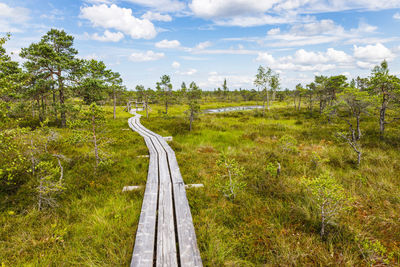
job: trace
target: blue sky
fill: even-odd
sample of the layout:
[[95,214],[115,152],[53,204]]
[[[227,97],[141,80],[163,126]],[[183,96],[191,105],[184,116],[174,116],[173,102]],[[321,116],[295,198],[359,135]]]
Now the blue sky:
[[164,73],[170,75],[175,89],[184,81],[188,83],[194,80],[202,89],[211,90],[220,86],[226,77],[229,88],[253,88],[253,80],[259,65],[270,67],[281,75],[281,87],[291,89],[298,83],[306,84],[313,80],[314,75],[326,75],[343,74],[349,77],[368,76],[372,67],[386,59],[393,74],[400,74],[400,0],[234,0],[191,0],[187,1],[171,0],[62,0],[55,1],[43,0],[0,0],[0,36],[11,31],[12,37],[6,47],[15,60],[22,61],[17,55],[21,48],[39,40],[51,28],[63,29],[75,37],[75,45],[81,57],[102,60],[113,70],[120,72],[128,88],[132,89],[138,84],[154,88],[155,84]]

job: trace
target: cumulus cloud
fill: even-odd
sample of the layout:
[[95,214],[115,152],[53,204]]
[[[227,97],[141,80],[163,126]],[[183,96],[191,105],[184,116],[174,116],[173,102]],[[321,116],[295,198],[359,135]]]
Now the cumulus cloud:
[[293,23],[298,21],[301,20],[294,16],[292,17],[288,16],[282,17],[278,16],[262,15],[263,16],[254,17],[250,16],[236,17],[228,19],[223,19],[217,20],[216,19],[215,24],[221,26],[230,26],[249,27],[265,25],[269,25],[282,24]]
[[394,19],[399,20],[400,20],[400,13],[398,12],[394,14],[393,17]]
[[235,88],[250,86],[252,85],[254,78],[254,76],[247,75],[225,74],[221,74],[217,72],[210,72],[208,75],[207,81],[205,82],[200,82],[199,85],[201,87],[207,87],[212,88],[221,87],[221,86],[226,78],[228,85],[228,87],[237,87]]
[[375,44],[377,45],[358,46],[354,45],[354,57],[360,60],[368,62],[377,63],[378,63],[386,59],[386,60],[390,61],[394,59],[395,56],[390,49],[389,49],[382,44],[380,43]]
[[252,14],[257,13],[264,12],[271,8],[272,8],[273,4],[279,2],[276,0],[269,1],[249,0],[233,0],[229,1],[211,0],[193,0],[189,6],[196,16],[205,18],[226,17],[230,17],[247,14]]
[[156,43],[155,46],[158,48],[175,48],[180,47],[180,42],[177,40],[167,40],[165,39],[161,41]]
[[294,54],[285,57],[275,58],[270,54],[266,52],[260,52],[257,57],[256,61],[265,63],[275,69],[280,70],[310,71],[324,71],[333,69],[339,67],[348,67],[352,65],[353,59],[350,55],[346,54],[344,51],[336,50],[332,48],[328,48],[325,52],[319,52],[307,51],[303,49],[298,49]]
[[197,70],[192,68],[193,69],[190,69],[186,71],[176,71],[175,73],[179,75],[188,76],[195,75],[193,74],[197,73]]
[[163,53],[159,53],[149,50],[145,52],[136,52],[131,54],[129,58],[129,60],[136,62],[154,61],[162,58],[166,55]]
[[270,29],[267,33],[267,35],[275,35],[280,33],[280,28],[272,28],[274,29]]
[[136,4],[152,8],[156,10],[162,11],[165,12],[175,12],[183,10],[186,6],[183,2],[175,0],[125,0],[127,1]]
[[345,40],[352,40],[352,43],[369,42],[374,40],[365,37],[366,34],[374,33],[378,27],[362,22],[360,22],[357,28],[346,30],[340,25],[336,24],[333,20],[327,19],[318,21],[312,18],[309,22],[295,24],[283,33],[279,28],[275,28],[268,31],[265,41],[267,41],[269,46],[280,47],[286,47],[301,46],[323,44],[342,41]]
[[135,39],[142,39],[140,38],[149,39],[153,38],[157,35],[154,25],[147,19],[140,19],[133,16],[131,9],[118,7],[117,5],[113,4],[109,6],[105,4],[100,4],[102,5],[98,5],[83,7],[82,6],[80,16],[82,18],[87,19],[91,22],[93,26],[98,27],[102,27],[108,29],[114,29],[122,32],[130,36]]
[[98,33],[96,33],[90,36],[91,39],[103,42],[119,42],[122,38],[123,40],[124,36],[123,33],[119,32],[110,32],[107,29],[101,37]]
[[253,0],[232,0],[228,1],[214,0],[192,0],[189,7],[195,15],[202,18],[214,20],[218,25],[235,26],[252,26],[270,24],[289,23],[301,20],[304,14],[312,14],[326,12],[331,12],[362,9],[367,10],[378,10],[396,8],[400,8],[400,1],[394,1],[366,0],[342,1],[303,0],[271,0],[267,1]]
[[209,41],[204,41],[206,42],[200,42],[200,43],[196,45],[196,49],[204,49],[209,47],[213,44]]
[[364,0],[342,1],[331,1],[309,0],[299,0],[295,1],[291,0],[272,0],[268,1],[250,0],[233,0],[229,1],[213,0],[193,0],[189,6],[196,16],[205,18],[226,17],[242,16],[252,14],[256,15],[266,13],[266,12],[273,13],[297,12],[302,13],[314,13],[340,11],[357,9],[378,10],[396,8],[400,8],[400,3],[396,1]]
[[164,15],[157,12],[154,12],[148,11],[140,17],[142,17],[142,19],[146,19],[152,21],[159,21],[168,22],[172,21],[172,17],[169,15],[168,14]]
[[12,7],[4,3],[0,3],[0,32],[21,32],[20,26],[26,22],[30,19],[29,14],[29,10],[25,8],[19,7]]
[[180,63],[176,61],[174,61],[171,65],[173,68],[178,69],[180,67]]

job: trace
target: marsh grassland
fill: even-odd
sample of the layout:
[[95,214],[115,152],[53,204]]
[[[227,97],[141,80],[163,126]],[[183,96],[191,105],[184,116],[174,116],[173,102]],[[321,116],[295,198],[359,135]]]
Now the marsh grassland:
[[[153,105],[148,119],[144,115],[141,120],[144,126],[164,136],[174,136],[170,144],[176,153],[185,184],[204,183],[204,188],[191,189],[187,191],[202,259],[205,266],[283,266],[400,265],[400,223],[399,219],[400,201],[400,132],[398,124],[388,127],[385,140],[379,141],[376,121],[364,121],[363,160],[358,167],[356,155],[350,146],[333,134],[346,125],[339,122],[331,123],[320,116],[305,109],[298,111],[284,103],[276,102],[263,117],[261,110],[243,111],[199,115],[190,133],[184,105],[171,106],[168,115],[162,113],[163,106]],[[106,120],[99,135],[106,141],[100,149],[107,160],[94,172],[92,146],[91,142],[73,142],[75,133],[70,129],[51,128],[59,135],[50,145],[50,150],[62,151],[67,159],[64,164],[66,188],[58,198],[58,207],[38,212],[33,194],[26,194],[31,186],[22,187],[19,194],[1,199],[0,234],[0,261],[5,266],[127,266],[130,262],[144,191],[120,192],[125,185],[145,185],[149,159],[140,156],[148,153],[142,137],[128,129],[127,120],[131,115],[118,108],[117,119],[112,121],[112,107],[106,107]],[[310,181],[327,173],[331,176],[334,185],[341,190],[341,207],[326,225],[325,233],[321,237],[321,214],[316,195],[310,189]],[[242,172],[235,176],[235,196],[226,196],[227,177],[225,168],[219,164],[222,155],[234,162]],[[201,103],[201,109],[233,105],[231,103]],[[256,102],[241,102],[234,105],[252,105]]]

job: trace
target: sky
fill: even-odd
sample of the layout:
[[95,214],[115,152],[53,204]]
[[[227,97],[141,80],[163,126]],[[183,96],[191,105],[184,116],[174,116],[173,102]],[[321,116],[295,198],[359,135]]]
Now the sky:
[[21,49],[37,41],[52,28],[62,29],[74,37],[74,46],[79,52],[80,58],[103,60],[110,69],[121,74],[128,89],[133,90],[138,84],[153,88],[163,74],[170,75],[174,89],[178,89],[184,80],[187,84],[194,80],[203,90],[212,90],[221,86],[225,78],[231,90],[241,88],[252,89],[258,66],[269,67],[280,75],[281,88],[293,89],[298,82],[304,85],[313,81],[315,75],[345,75],[350,79],[358,76],[367,77],[373,67],[385,59],[389,62],[389,68],[393,74],[400,75],[400,0],[192,0],[0,0],[0,37],[9,31],[12,35],[6,46],[7,51],[12,54],[13,59],[22,62],[18,55]]

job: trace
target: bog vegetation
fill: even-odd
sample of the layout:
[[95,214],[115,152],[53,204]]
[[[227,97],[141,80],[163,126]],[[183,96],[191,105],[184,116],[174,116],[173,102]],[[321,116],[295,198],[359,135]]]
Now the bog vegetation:
[[[142,124],[163,136],[173,135],[172,147],[176,153],[185,183],[203,183],[205,188],[187,190],[202,259],[205,266],[320,265],[400,265],[400,89],[400,79],[390,73],[388,63],[384,61],[373,69],[368,77],[349,80],[344,76],[316,76],[314,82],[306,85],[299,84],[291,90],[280,88],[279,75],[269,68],[260,66],[255,74],[254,89],[229,90],[227,80],[215,91],[203,91],[193,82],[173,90],[170,76],[164,75],[153,89],[138,85],[135,90],[127,90],[119,74],[111,70],[101,61],[81,59],[73,44],[73,37],[62,31],[53,29],[21,52],[24,63],[20,65],[7,55],[4,45],[11,36],[4,36],[0,41],[0,261],[3,266],[42,266],[53,265],[126,266],[130,262],[144,191],[121,193],[125,185],[145,185],[148,163],[146,145],[139,135],[128,130],[127,120],[131,115],[123,110],[127,102],[134,99],[143,102]],[[263,105],[256,110],[209,114],[202,114],[205,108]]]

